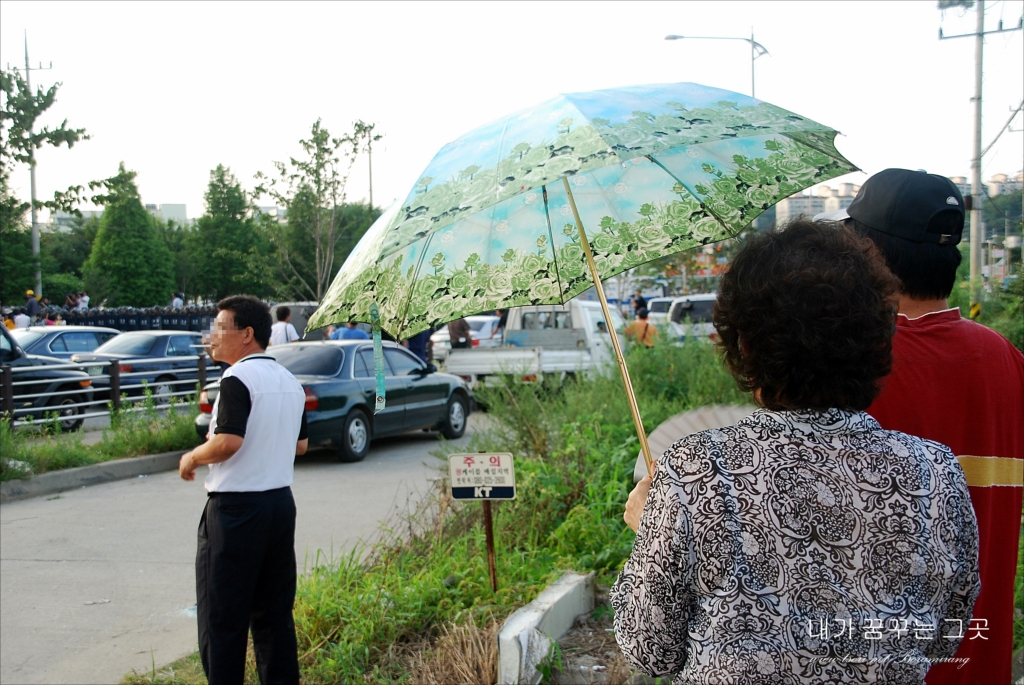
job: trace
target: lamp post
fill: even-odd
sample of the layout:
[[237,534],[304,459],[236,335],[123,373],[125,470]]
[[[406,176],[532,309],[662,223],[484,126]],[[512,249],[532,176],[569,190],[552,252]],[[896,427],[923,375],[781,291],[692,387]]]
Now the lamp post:
[[766,55],[770,56],[768,50],[754,39],[753,27],[750,38],[740,37],[720,37],[698,36],[666,35],[665,40],[738,40],[748,42],[751,48],[751,97],[755,97],[755,60],[760,57]]

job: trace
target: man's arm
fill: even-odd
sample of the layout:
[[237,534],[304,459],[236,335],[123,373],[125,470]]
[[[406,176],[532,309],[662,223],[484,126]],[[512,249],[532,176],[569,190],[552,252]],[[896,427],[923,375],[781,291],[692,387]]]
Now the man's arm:
[[189,481],[194,480],[196,468],[201,465],[224,462],[230,458],[241,448],[244,439],[236,435],[225,433],[218,433],[205,443],[193,450],[183,455],[179,463],[179,472],[182,478]]
[[185,480],[194,480],[196,468],[200,465],[224,462],[231,458],[242,446],[252,405],[251,396],[247,387],[237,378],[230,376],[222,379],[217,400],[217,412],[215,433],[206,443],[183,455],[179,463],[179,474]]

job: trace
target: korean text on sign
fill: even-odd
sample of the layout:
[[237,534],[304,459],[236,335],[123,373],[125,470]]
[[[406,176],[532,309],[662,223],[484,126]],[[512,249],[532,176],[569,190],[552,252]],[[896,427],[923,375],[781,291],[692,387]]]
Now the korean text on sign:
[[449,472],[453,499],[508,500],[516,499],[514,464],[512,454],[508,453],[468,453],[449,455]]

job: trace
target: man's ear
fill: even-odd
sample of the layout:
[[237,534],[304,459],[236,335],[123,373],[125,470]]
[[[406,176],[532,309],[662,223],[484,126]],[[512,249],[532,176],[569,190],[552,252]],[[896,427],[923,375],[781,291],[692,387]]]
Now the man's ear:
[[247,344],[251,343],[254,339],[254,329],[251,327],[247,327],[243,333],[243,343]]

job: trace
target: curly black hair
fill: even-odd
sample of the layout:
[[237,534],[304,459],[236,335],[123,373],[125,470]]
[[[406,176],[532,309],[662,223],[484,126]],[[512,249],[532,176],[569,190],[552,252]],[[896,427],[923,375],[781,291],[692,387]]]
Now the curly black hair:
[[237,295],[224,298],[217,303],[218,310],[227,310],[232,312],[235,326],[241,330],[251,327],[255,341],[264,349],[268,348],[272,325],[272,319],[268,305],[257,298],[247,295]]
[[895,330],[899,284],[870,240],[837,223],[797,220],[778,231],[750,238],[735,258],[721,282],[713,320],[719,336],[718,346],[741,389],[753,392],[761,404],[771,410],[830,409],[863,410],[869,406],[880,390],[880,380],[890,373],[892,361],[891,340]]

